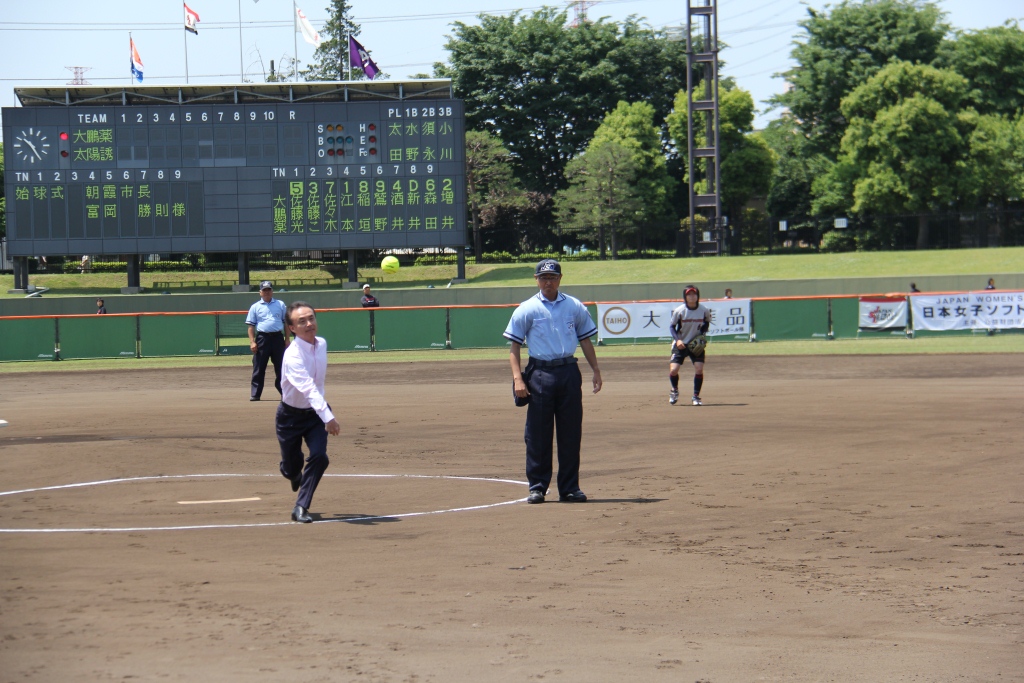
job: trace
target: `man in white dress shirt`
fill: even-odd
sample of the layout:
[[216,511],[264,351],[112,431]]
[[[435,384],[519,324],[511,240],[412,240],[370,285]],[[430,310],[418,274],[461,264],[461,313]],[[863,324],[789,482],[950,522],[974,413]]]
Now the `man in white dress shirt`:
[[[291,481],[293,491],[298,491],[298,497],[291,515],[293,521],[310,524],[313,520],[308,512],[315,490],[329,463],[327,452],[327,434],[340,435],[340,426],[324,397],[324,386],[327,362],[327,348],[325,339],[316,336],[317,326],[315,311],[307,302],[295,301],[287,307],[285,321],[295,340],[285,349],[281,379],[282,399],[276,415],[276,431],[281,450],[280,470],[283,476]],[[303,468],[303,454],[301,445],[304,438],[310,453]]]

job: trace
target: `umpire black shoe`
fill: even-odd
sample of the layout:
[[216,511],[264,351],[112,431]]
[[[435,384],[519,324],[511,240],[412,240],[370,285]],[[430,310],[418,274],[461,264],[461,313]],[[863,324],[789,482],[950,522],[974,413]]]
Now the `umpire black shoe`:
[[538,504],[543,503],[545,499],[545,495],[543,491],[539,490],[531,490],[527,498],[527,502],[530,504]]
[[560,495],[559,500],[561,502],[583,503],[587,501],[587,496],[580,490],[564,495]]
[[313,520],[306,509],[298,505],[292,510],[291,519],[296,522],[303,523],[312,523]]
[[250,397],[249,401],[251,402],[260,401],[260,398],[258,397]]
[[296,477],[297,478],[290,479],[291,487],[293,492],[297,492],[301,485],[301,474]]

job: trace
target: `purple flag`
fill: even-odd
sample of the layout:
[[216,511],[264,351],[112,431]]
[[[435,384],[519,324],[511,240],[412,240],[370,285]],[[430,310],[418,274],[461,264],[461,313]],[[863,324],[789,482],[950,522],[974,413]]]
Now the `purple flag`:
[[379,70],[377,66],[360,43],[350,36],[349,39],[350,63],[353,68],[357,67],[362,69],[367,77],[372,80],[378,74]]

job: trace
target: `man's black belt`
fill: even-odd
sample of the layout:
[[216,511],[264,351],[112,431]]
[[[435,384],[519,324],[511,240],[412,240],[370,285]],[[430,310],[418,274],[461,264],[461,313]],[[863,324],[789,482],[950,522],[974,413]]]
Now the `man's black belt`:
[[542,360],[531,357],[529,361],[537,367],[557,367],[572,364],[576,364],[578,360],[575,356],[570,356],[552,360]]
[[317,412],[312,408],[300,408],[294,407],[282,401],[280,405],[286,413],[305,415]]
[[256,335],[282,335],[284,331],[275,331],[263,332],[257,331]]

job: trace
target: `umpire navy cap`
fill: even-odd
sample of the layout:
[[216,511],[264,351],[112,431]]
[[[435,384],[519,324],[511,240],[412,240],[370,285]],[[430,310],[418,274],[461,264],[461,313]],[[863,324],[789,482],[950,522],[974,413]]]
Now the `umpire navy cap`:
[[544,259],[537,264],[535,271],[535,275],[546,274],[554,274],[561,275],[561,268],[559,262],[553,259]]
[[260,289],[261,291],[265,289],[272,289],[273,287],[272,283],[269,281],[262,281],[260,284]]

